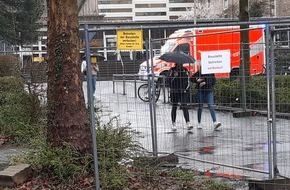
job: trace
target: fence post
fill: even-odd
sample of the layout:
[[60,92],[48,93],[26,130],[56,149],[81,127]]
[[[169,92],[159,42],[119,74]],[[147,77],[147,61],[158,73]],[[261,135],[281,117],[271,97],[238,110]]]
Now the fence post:
[[126,95],[125,86],[125,74],[123,74],[123,95]]
[[136,99],[137,97],[137,83],[136,85],[137,81],[136,79],[137,75],[135,74],[134,74],[134,94]]
[[93,99],[91,76],[91,69],[90,54],[89,37],[89,33],[88,26],[86,23],[85,28],[85,45],[86,55],[87,67],[88,71],[87,72],[88,76],[87,80],[88,88],[88,98],[90,114],[90,123],[92,136],[93,146],[94,167],[96,190],[101,190],[100,185],[99,174],[99,170],[98,166],[99,162],[98,162],[97,143],[97,139],[96,134],[94,110]]
[[273,149],[273,172],[274,176],[272,177],[276,178],[279,173],[278,167],[277,164],[277,151],[276,140],[277,142],[276,135],[276,107],[275,88],[275,71],[274,52],[274,33],[271,29],[273,28],[271,26],[270,28],[270,50],[271,68],[271,90],[272,104],[271,109],[272,107],[272,131]]
[[115,75],[113,73],[113,93],[115,93]]
[[266,68],[267,86],[267,125],[268,131],[267,129],[268,137],[268,159],[269,175],[269,179],[273,179],[274,173],[273,167],[272,150],[272,126],[271,107],[270,88],[271,84],[270,75],[270,59],[269,61],[270,53],[270,49],[269,51],[270,43],[270,29],[268,23],[266,26],[266,34],[265,32],[266,38]]
[[[148,40],[146,40],[146,45],[145,43],[146,51],[147,69],[148,76],[148,80],[149,98],[149,106],[150,112],[151,130],[152,140],[153,156],[157,156],[157,138],[156,119],[156,110],[155,104],[156,104],[155,100],[155,96],[154,96],[151,94],[155,92],[154,79],[153,58],[152,52],[152,48],[150,45],[151,41],[151,37],[150,40],[150,44]],[[150,60],[152,64],[149,67],[149,62]],[[149,54],[150,52],[150,56],[149,58]],[[149,46],[151,47],[148,47]]]
[[163,92],[163,103],[166,103],[166,92],[165,83],[165,79],[166,79],[164,75],[163,74],[161,80],[162,78],[161,82],[162,80],[162,89],[161,89]]

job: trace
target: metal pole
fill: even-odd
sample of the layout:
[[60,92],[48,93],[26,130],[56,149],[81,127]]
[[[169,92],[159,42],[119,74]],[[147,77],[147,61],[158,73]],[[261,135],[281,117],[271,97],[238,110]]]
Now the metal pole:
[[276,0],[274,0],[274,17],[278,16],[277,15],[277,5]]
[[152,105],[153,117],[153,126],[152,133],[154,141],[153,148],[153,156],[157,156],[158,152],[157,147],[157,135],[156,118],[156,103],[155,98],[156,86],[154,81],[155,79],[154,71],[153,58],[154,54],[153,56],[152,42],[150,37],[150,44],[149,48],[150,52],[151,65],[151,69],[152,77],[151,76],[152,91],[153,95],[151,96],[151,100],[150,104]]
[[270,27],[270,35],[271,33],[270,40],[270,50],[271,68],[271,79],[272,101],[272,131],[273,149],[273,162],[274,176],[272,177],[276,178],[279,171],[277,165],[277,156],[276,137],[276,108],[275,89],[275,71],[274,52],[274,33],[272,32]]
[[98,165],[97,145],[96,130],[94,112],[94,103],[92,89],[92,80],[90,56],[89,37],[88,26],[86,23],[85,28],[85,36],[86,48],[86,52],[87,72],[87,84],[88,88],[87,90],[88,98],[88,102],[90,114],[90,122],[93,141],[93,148],[94,162],[95,176],[96,190],[100,190],[99,172]]
[[194,0],[194,25],[196,25],[196,19],[197,21],[196,16],[196,0]]
[[115,77],[113,73],[113,82],[112,80],[113,84],[113,93],[115,93]]
[[272,138],[272,127],[271,108],[271,103],[270,82],[270,62],[269,58],[270,54],[269,47],[270,47],[269,40],[270,42],[269,36],[270,38],[270,31],[268,23],[266,26],[266,34],[265,32],[266,38],[266,67],[267,85],[267,119],[268,137],[268,159],[269,175],[269,179],[273,179],[274,170],[273,169],[272,150],[272,142],[271,144]]
[[124,64],[122,58],[120,50],[119,52],[120,58],[122,66],[122,70],[123,80],[123,95],[126,95],[125,88],[125,77]]
[[137,81],[136,77],[137,77],[135,73],[134,78],[134,95],[136,99],[137,97]]
[[[146,52],[147,67],[148,79],[148,86],[149,104],[150,114],[151,130],[152,140],[153,156],[156,156],[157,154],[157,150],[155,149],[156,145],[154,144],[156,144],[154,131],[155,125],[154,121],[155,121],[154,117],[155,117],[153,109],[155,108],[151,105],[153,105],[152,94],[153,90],[152,89],[152,79],[154,80],[153,76],[152,78],[152,73],[150,69],[150,66],[149,61],[153,61],[151,59],[151,57],[149,57],[149,50],[148,45],[149,47],[149,42],[147,39],[145,44]],[[153,63],[152,62],[151,67],[153,67]],[[155,102],[155,97],[154,100]]]
[[162,90],[163,94],[163,101],[164,99],[163,103],[166,103],[166,87],[165,86],[166,82],[165,84],[166,76],[162,76],[162,89],[159,90]]
[[246,111],[247,107],[246,106],[246,88],[245,73],[245,69],[244,54],[244,50],[243,48],[244,46],[242,42],[241,47],[241,60],[242,58],[241,67],[241,76],[242,92],[242,107],[243,111]]

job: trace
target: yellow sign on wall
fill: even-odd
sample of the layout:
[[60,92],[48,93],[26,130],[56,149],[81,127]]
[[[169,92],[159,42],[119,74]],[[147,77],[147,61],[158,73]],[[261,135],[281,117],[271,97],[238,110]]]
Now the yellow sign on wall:
[[33,57],[32,61],[35,62],[40,62],[44,61],[44,57]]
[[120,50],[143,50],[143,31],[141,30],[117,30],[117,49]]

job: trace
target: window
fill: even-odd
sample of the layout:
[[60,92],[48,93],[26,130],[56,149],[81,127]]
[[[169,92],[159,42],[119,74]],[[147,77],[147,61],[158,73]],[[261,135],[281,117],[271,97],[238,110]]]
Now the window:
[[[120,17],[104,17],[104,20],[111,20],[109,21],[115,20],[119,21],[120,19]],[[122,20],[133,20],[133,18],[131,17],[122,17]]]
[[98,3],[99,4],[132,4],[132,0],[99,0]]
[[281,42],[279,43],[283,46],[288,46],[288,39],[289,41],[288,35],[288,31],[278,31],[280,32],[276,33],[275,40],[276,38],[276,42]]
[[193,3],[193,0],[169,0],[169,3]]
[[100,12],[103,13],[109,13],[124,12],[132,12],[132,9],[128,8],[129,9],[122,8],[124,9],[100,9]]
[[106,38],[106,41],[107,47],[116,47],[116,37],[110,37]]
[[171,51],[171,49],[175,46],[177,42],[176,41],[178,40],[174,39],[168,39],[165,43],[161,48],[161,54],[167,53]]
[[[276,32],[275,35],[275,40],[277,43],[278,41],[280,45],[286,47],[284,46],[288,47],[289,45],[290,34],[288,30],[286,29],[285,30],[281,30]],[[279,27],[275,27],[275,29],[277,29],[287,28],[287,26],[283,26]]]
[[171,20],[175,20],[179,18],[179,16],[169,16],[170,21]]
[[228,7],[228,0],[224,0],[224,9],[227,9]]
[[189,48],[190,50],[189,46],[190,48],[189,44],[181,44],[179,45],[175,48],[174,52],[182,52],[186,54],[189,54],[190,53]]
[[42,45],[46,45],[47,43],[47,39],[45,38],[46,39],[42,38],[41,39],[41,43]]
[[187,11],[187,8],[185,7],[177,7],[173,8],[169,8],[169,11]]
[[166,7],[166,4],[137,4],[136,3],[135,8],[159,8]]
[[137,12],[136,11],[135,16],[165,16],[166,14],[166,12]]

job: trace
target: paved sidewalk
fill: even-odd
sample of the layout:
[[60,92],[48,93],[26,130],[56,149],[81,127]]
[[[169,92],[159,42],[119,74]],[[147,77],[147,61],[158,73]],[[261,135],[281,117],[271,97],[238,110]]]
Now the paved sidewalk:
[[[157,145],[157,151],[160,153],[174,153],[180,155],[180,166],[191,169],[195,169],[203,171],[209,171],[220,175],[225,174],[238,177],[245,177],[262,179],[269,177],[268,151],[269,151],[267,118],[264,112],[257,113],[247,117],[243,117],[239,118],[233,117],[233,113],[220,107],[217,110],[217,118],[222,124],[220,131],[214,131],[213,128],[209,110],[205,104],[202,117],[203,129],[199,131],[196,127],[197,116],[196,109],[190,109],[190,118],[195,127],[191,134],[187,133],[181,109],[177,113],[177,133],[171,133],[171,123],[170,118],[171,106],[159,100],[156,105]],[[152,152],[152,134],[149,104],[135,97],[134,88],[134,83],[126,83],[125,88],[125,95],[122,83],[116,83],[113,94],[112,81],[103,81],[97,83],[97,91],[95,95],[97,101],[96,106],[100,107],[102,111],[102,118],[103,122],[109,121],[111,117],[116,116],[120,118],[120,124],[125,124],[130,123],[130,127],[139,134],[136,138],[149,152]],[[286,118],[283,114],[281,118],[277,118],[276,129],[277,145],[277,166],[282,176],[290,177],[290,120],[282,118]],[[84,90],[87,86],[84,82]]]

